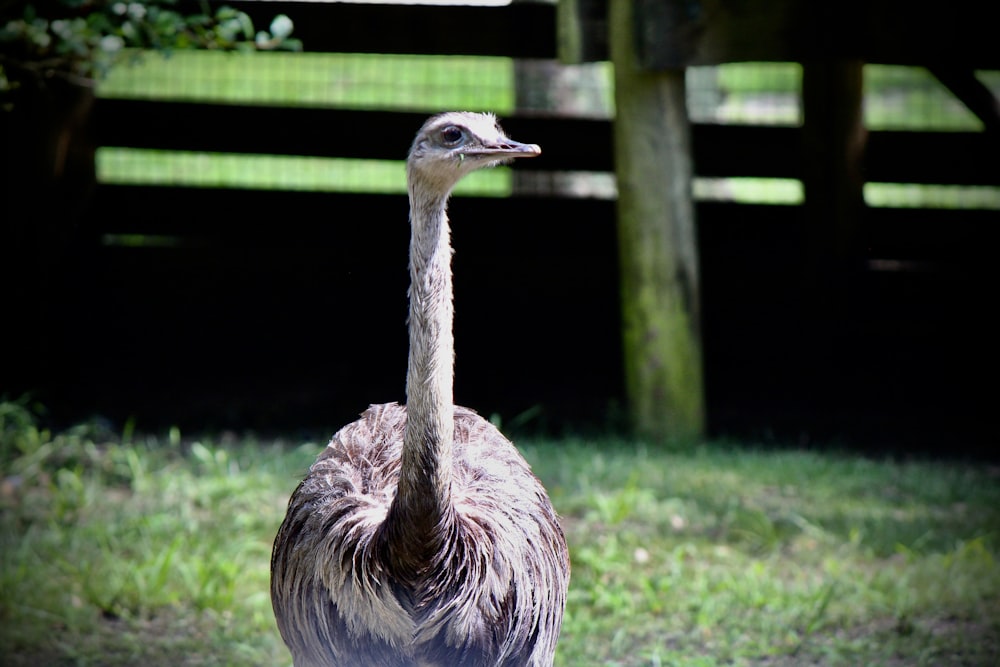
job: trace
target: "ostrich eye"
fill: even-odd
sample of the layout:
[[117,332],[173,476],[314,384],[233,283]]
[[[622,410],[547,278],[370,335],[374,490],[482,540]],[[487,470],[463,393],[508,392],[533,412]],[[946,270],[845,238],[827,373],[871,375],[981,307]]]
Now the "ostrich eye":
[[445,143],[451,145],[459,143],[462,139],[464,135],[461,129],[455,126],[448,126],[442,130],[441,135]]

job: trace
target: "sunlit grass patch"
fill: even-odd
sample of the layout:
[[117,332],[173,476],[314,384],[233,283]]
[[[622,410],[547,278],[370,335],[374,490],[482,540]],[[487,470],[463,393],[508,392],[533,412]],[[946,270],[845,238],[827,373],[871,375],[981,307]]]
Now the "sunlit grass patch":
[[744,203],[799,205],[804,202],[804,192],[802,182],[797,179],[742,177],[733,177],[729,178],[694,178],[693,193],[695,198],[703,200],[730,201]]
[[[263,155],[246,155],[117,148],[101,148],[97,154],[98,177],[101,182],[121,184],[155,184],[180,186],[401,194],[406,192],[405,165],[402,161]],[[455,187],[455,196],[508,196],[512,187],[512,175],[508,167],[473,172]]]
[[514,107],[513,62],[510,58],[402,55],[264,52],[244,53],[202,51],[177,51],[166,57],[156,54],[137,54],[134,62],[116,67],[98,87],[99,96],[213,102],[419,110],[434,112],[449,109],[507,112]]
[[[624,665],[724,665],[991,664],[1000,649],[1000,574],[995,559],[1000,530],[1000,511],[990,508],[998,496],[990,474],[960,465],[904,464],[817,453],[707,448],[681,455],[606,441],[539,452],[542,475],[566,519],[574,566],[566,636],[559,650],[565,664]],[[973,622],[982,636],[957,652],[951,631]],[[964,621],[940,625],[941,614]],[[973,506],[986,510],[972,519]]]
[[278,664],[285,658],[275,640],[267,593],[267,567],[275,518],[282,510],[299,465],[282,446],[244,442],[232,447],[166,438],[123,442],[98,427],[83,427],[55,436],[30,425],[13,426],[9,408],[0,421],[2,429],[2,535],[0,543],[0,651],[9,665]]
[[879,206],[909,208],[923,208],[1000,209],[1000,187],[990,186],[926,185],[886,183],[867,183],[864,187],[864,195],[866,203],[871,206]]
[[[677,449],[612,438],[520,441],[564,521],[574,569],[557,665],[576,666],[866,665],[991,666],[1000,658],[1000,473],[993,467],[945,462],[896,462],[819,451],[769,450],[720,443]],[[5,665],[79,665],[167,667],[178,665],[286,665],[290,661],[274,626],[268,594],[269,549],[289,495],[321,446],[232,436],[193,436],[175,430],[156,436],[136,434],[130,424],[115,432],[99,421],[55,434],[40,428],[22,404],[0,404],[0,650]]]

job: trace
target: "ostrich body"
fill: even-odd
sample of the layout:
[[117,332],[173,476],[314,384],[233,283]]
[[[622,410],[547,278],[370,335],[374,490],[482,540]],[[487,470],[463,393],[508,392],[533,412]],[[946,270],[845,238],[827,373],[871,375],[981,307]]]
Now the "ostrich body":
[[451,253],[446,205],[453,186],[472,170],[540,153],[538,146],[513,142],[502,133],[491,114],[450,113],[430,118],[417,135],[406,162],[411,224],[407,405],[372,405],[359,419],[338,431],[294,492],[273,547],[271,596],[278,627],[297,667],[500,667],[551,665],[564,610],[569,574],[568,552],[561,527],[545,491],[515,447],[489,423],[470,410],[453,405],[453,365]]

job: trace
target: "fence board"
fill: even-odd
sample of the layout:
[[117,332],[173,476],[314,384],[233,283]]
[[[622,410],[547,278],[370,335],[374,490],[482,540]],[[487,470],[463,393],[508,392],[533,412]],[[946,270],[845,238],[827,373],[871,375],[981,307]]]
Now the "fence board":
[[[327,417],[333,427],[373,401],[400,399],[405,365],[406,207],[405,196],[101,185],[86,229],[105,233],[189,234],[205,243],[173,248],[82,247],[63,268],[71,297],[59,317],[101,324],[67,329],[64,349],[82,351],[59,365],[67,374],[68,399],[142,416],[147,427],[160,415],[171,423],[314,424]],[[937,427],[961,432],[964,419],[979,413],[966,373],[990,371],[989,351],[998,328],[985,318],[996,277],[988,249],[996,247],[1000,234],[994,212],[873,209],[866,223],[872,257],[920,260],[899,270],[859,271],[851,277],[852,318],[843,322],[812,321],[807,317],[809,296],[797,282],[804,225],[801,208],[701,202],[698,211],[703,290],[703,324],[710,417],[714,432],[751,432],[766,426],[778,432],[835,433],[849,414],[851,433],[860,434],[870,419],[899,428],[914,410],[939,417]],[[509,416],[538,404],[552,424],[584,422],[621,398],[614,212],[612,201],[520,197],[496,200],[453,199],[458,358],[456,396],[464,404]],[[814,329],[834,327],[835,348],[815,350]],[[924,420],[919,432],[930,438],[935,420]],[[925,356],[929,348],[953,350],[953,354]],[[140,215],[106,215],[109,210],[144,212]],[[98,377],[116,377],[116,382],[87,383]]]
[[870,131],[864,167],[866,180],[872,182],[935,184],[1000,185],[1000,162],[996,158],[998,144],[995,138],[980,132]]
[[[861,60],[871,63],[922,65],[933,63],[975,62],[985,69],[1000,66],[994,37],[991,7],[975,0],[956,0],[945,7],[938,3],[891,0],[871,0],[831,4],[804,0],[739,0],[696,3],[665,0],[645,0],[636,3],[637,19],[647,28],[636,46],[642,66],[657,69],[747,61],[812,61]],[[565,57],[572,62],[602,60],[608,58],[607,2],[580,0],[563,5],[560,26]]]
[[[236,105],[120,99],[99,99],[95,106],[95,129],[97,143],[102,146],[194,151],[402,160],[414,136],[429,114],[417,112]],[[532,162],[533,169],[548,170],[608,171],[612,169],[610,122],[574,118],[544,119],[525,117],[500,118],[504,128],[511,136],[527,141],[544,142],[543,157]],[[132,122],[138,117],[144,118],[141,128]],[[378,131],[359,132],[357,128],[371,128]]]
[[[345,237],[345,228],[362,219],[368,227],[406,228],[408,207],[405,195],[307,192],[103,184],[97,187],[83,230],[95,239],[103,235],[145,235],[174,237],[191,245],[292,248],[339,245]],[[868,208],[862,228],[868,259],[945,263],[979,271],[986,270],[996,247],[1000,246],[1000,215],[991,210],[898,208]],[[760,257],[783,253],[794,254],[800,249],[803,211],[798,207],[703,201],[696,205],[702,245],[708,243],[718,257]],[[450,208],[456,226],[486,225],[500,230],[511,220],[529,220],[534,227],[572,236],[587,225],[614,227],[614,202],[603,200],[528,196],[509,198],[453,198]],[[143,215],[101,215],[97,211],[143,211]],[[157,201],[169,201],[170,206],[149,206]]]
[[[426,113],[214,104],[115,99],[99,99],[95,107],[96,141],[100,146],[231,153],[402,160],[414,134],[426,118]],[[864,169],[869,181],[900,183],[990,185],[1000,184],[1000,162],[994,159],[995,146],[983,132],[901,132],[871,131]],[[702,176],[740,176],[794,178],[801,176],[800,129],[788,127],[695,124],[692,131],[696,174]],[[612,171],[610,121],[573,118],[544,118],[514,115],[501,121],[512,137],[543,144],[543,155],[531,164],[532,171]],[[377,128],[376,132],[357,132],[358,127]],[[141,127],[132,121],[143,118]]]
[[[777,2],[770,0],[714,3],[707,11],[682,14],[694,24],[678,26],[676,32],[695,39],[663,41],[666,47],[678,49],[676,64],[710,64],[739,61],[796,61],[835,58],[858,58],[875,63],[921,65],[931,62],[974,62],[985,68],[1000,66],[987,4],[965,0],[945,10],[932,3],[901,3],[897,0],[857,3],[831,13],[825,5],[806,2]],[[283,12],[295,21],[295,37],[303,40],[309,50],[354,53],[481,55],[532,58],[556,58],[556,3],[520,2],[498,7],[298,1],[219,0],[248,13],[259,28],[265,28],[273,16]],[[605,60],[607,49],[602,20],[595,20],[588,55]]]
[[520,58],[555,58],[555,3],[535,2],[516,2],[506,6],[482,7],[455,5],[437,5],[295,1],[226,0],[225,4],[246,12],[258,28],[265,28],[276,14],[284,13],[294,20],[294,37],[301,39],[310,51],[359,53],[502,56]]

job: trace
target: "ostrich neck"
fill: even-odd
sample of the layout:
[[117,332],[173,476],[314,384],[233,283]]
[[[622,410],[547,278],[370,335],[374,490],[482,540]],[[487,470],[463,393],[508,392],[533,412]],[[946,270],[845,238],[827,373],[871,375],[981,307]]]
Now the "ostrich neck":
[[446,209],[447,196],[432,197],[415,194],[412,185],[410,194],[411,220],[409,316],[409,352],[407,382],[407,421],[404,435],[399,485],[390,515],[396,545],[405,546],[397,555],[414,566],[428,553],[433,553],[446,530],[451,508],[451,478],[454,425],[453,387],[453,318],[450,235]]

